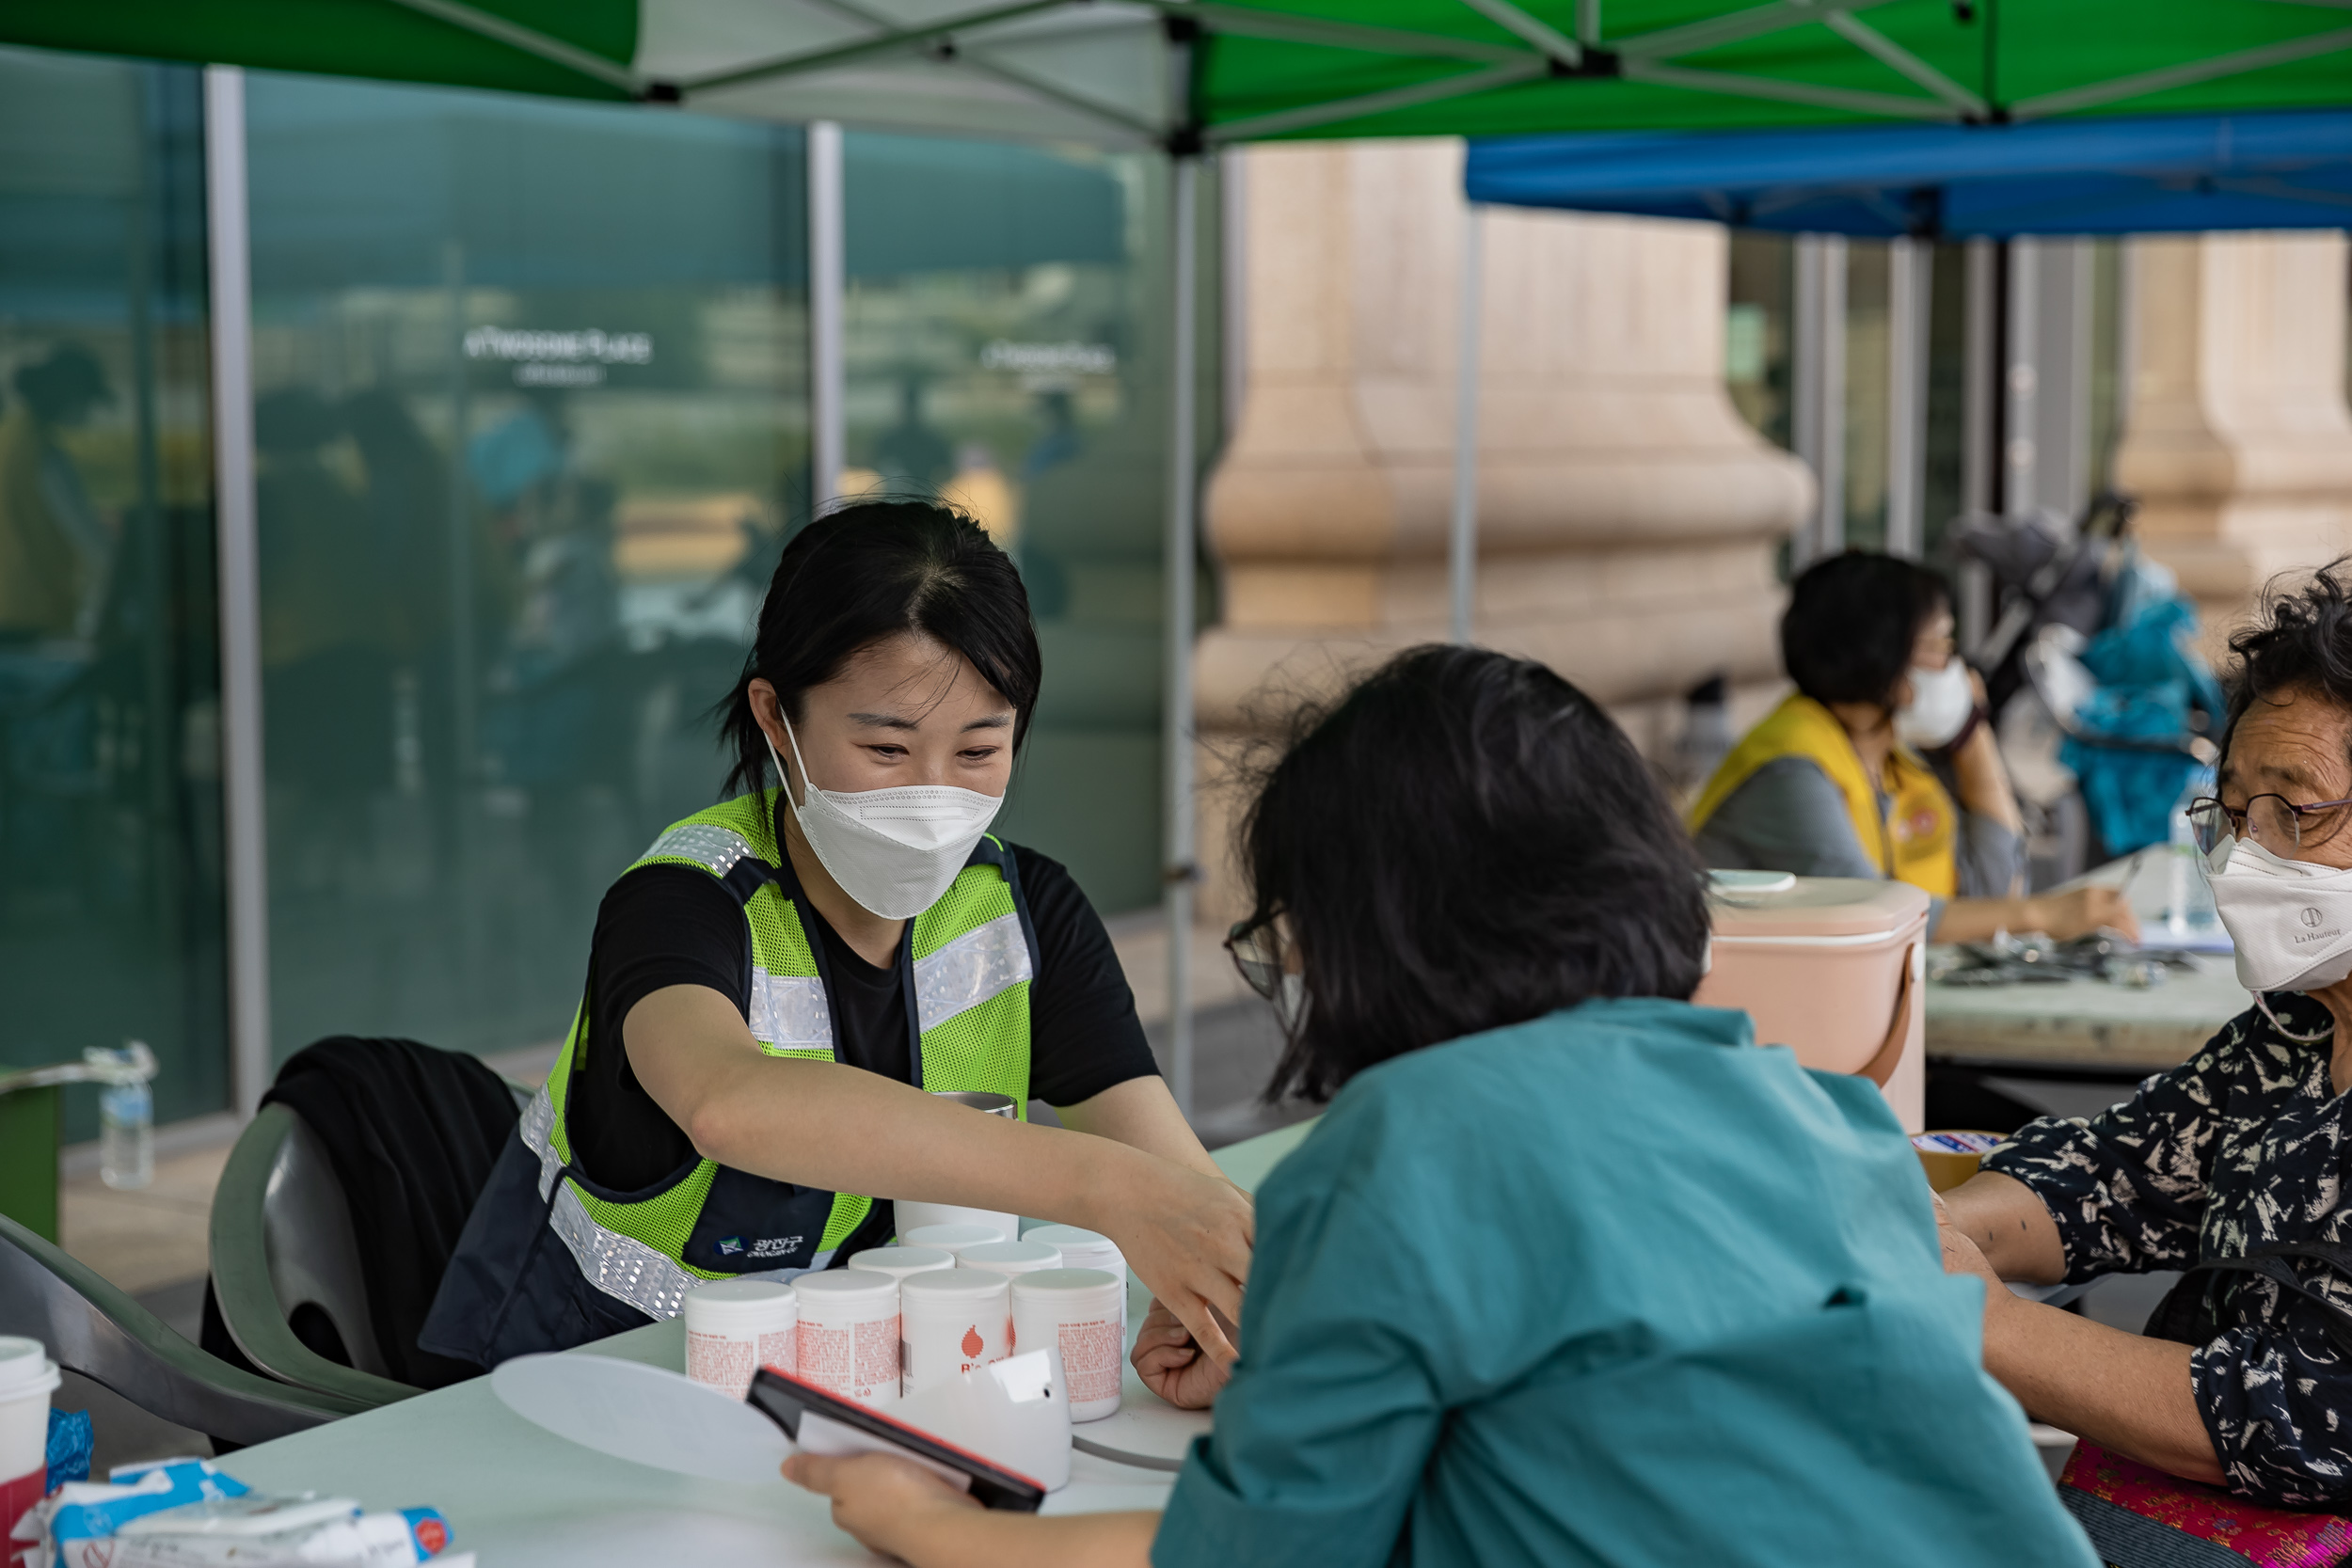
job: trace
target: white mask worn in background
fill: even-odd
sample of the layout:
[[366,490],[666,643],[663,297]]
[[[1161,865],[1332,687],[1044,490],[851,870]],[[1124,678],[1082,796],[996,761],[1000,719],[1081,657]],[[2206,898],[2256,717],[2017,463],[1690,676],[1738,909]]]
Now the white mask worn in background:
[[2204,859],[2205,870],[2218,917],[2233,941],[2237,979],[2250,991],[2305,991],[2326,988],[2352,974],[2352,870],[2281,858],[2249,838],[2223,838]]
[[1946,746],[1960,734],[1974,708],[1975,699],[1965,661],[1954,655],[1939,671],[1914,666],[1907,672],[1911,689],[1911,700],[1895,713],[1894,722],[1898,739],[1912,747],[1931,750]]
[[[853,792],[822,791],[810,780],[788,720],[784,722],[803,783],[803,800],[792,808],[812,850],[848,896],[871,912],[887,919],[911,919],[934,904],[953,882],[1002,804],[1001,798],[948,785],[901,786]],[[787,777],[771,740],[769,748],[781,780]]]

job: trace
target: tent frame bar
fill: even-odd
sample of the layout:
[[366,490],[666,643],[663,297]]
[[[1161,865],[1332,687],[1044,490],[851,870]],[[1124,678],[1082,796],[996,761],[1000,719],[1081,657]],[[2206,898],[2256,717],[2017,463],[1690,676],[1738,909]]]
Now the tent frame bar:
[[1835,33],[1932,93],[1964,116],[1980,119],[1991,112],[1983,99],[1882,33],[1848,13],[1840,12],[1828,17],[1825,24]]
[[2344,28],[2223,55],[2018,101],[2008,108],[2011,119],[2041,118],[2100,105],[2124,98],[2196,84],[2352,48],[2352,28]]
[[642,94],[647,83],[634,71],[584,49],[456,0],[392,0],[392,3],[635,95]]
[[1660,58],[1696,53],[1805,24],[1825,22],[1830,16],[1887,4],[1891,0],[1774,0],[1768,4],[1711,19],[1631,36],[1610,42],[1609,49],[1625,59]]
[[1572,71],[1583,63],[1584,52],[1580,44],[1506,0],[1460,0],[1461,4],[1518,36],[1551,60]]
[[[958,51],[958,59],[979,72],[992,76],[1048,103],[1056,103],[1119,132],[1146,138],[1157,137],[1161,128],[1139,116],[1127,113],[1112,105],[1094,102],[966,47]],[[811,0],[818,8],[859,25],[895,31],[897,24],[888,17],[852,0]]]
[[1281,111],[1203,129],[1205,141],[1216,146],[1279,135],[1366,116],[1438,102],[1516,83],[1540,79],[1548,73],[1548,61],[1530,54],[1517,63],[1288,111]]
[[996,6],[910,28],[899,28],[867,39],[679,80],[674,86],[681,96],[797,75],[850,63],[871,56],[950,40],[955,33],[1042,12],[1067,8],[1070,0],[1017,0],[1014,4]]

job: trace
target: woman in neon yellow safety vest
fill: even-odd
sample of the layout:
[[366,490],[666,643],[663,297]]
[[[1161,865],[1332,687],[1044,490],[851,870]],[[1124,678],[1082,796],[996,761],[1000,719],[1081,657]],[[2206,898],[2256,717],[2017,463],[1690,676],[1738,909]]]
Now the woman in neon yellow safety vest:
[[1933,898],[1931,935],[1942,942],[1985,941],[1999,929],[2042,931],[2061,940],[2106,926],[2137,935],[2137,923],[2122,894],[2101,887],[2045,896],[2019,896],[2024,861],[2021,816],[1982,705],[1982,690],[1955,649],[1951,596],[1941,576],[1910,561],[1850,550],[1818,563],[1797,578],[1780,628],[1785,668],[1798,689],[1733,748],[1702,791],[1689,816],[1702,856],[1711,867],[1783,870],[1800,875],[1899,879],[1924,889]]
[[[615,883],[600,908],[582,999],[562,1053],[477,1201],[420,1339],[432,1352],[486,1367],[678,1314],[685,1293],[710,1280],[834,1268],[895,1233],[894,1199],[947,1204],[1071,1223],[1112,1237],[1139,1275],[1221,1361],[1235,1354],[1213,1309],[1236,1322],[1250,1252],[1251,1204],[1216,1171],[1159,1077],[1102,921],[1062,865],[990,832],[1039,698],[1042,660],[1015,564],[970,519],[928,501],[851,504],[808,525],[785,547],[723,723],[735,764],[723,801],[668,828]],[[1004,1094],[1022,1111],[1007,1119],[936,1098],[953,1090]],[[1054,1106],[1068,1131],[1027,1122],[1032,1098]]]

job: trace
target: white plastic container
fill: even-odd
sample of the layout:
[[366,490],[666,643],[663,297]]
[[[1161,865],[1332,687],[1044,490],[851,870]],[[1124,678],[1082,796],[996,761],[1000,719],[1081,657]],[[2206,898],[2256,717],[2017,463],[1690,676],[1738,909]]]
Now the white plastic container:
[[898,1239],[902,1245],[946,1251],[959,1257],[968,1247],[1002,1243],[1008,1239],[1008,1232],[991,1226],[957,1223],[924,1227],[909,1231],[902,1231]]
[[895,1403],[899,1396],[899,1282],[889,1275],[862,1270],[843,1269],[803,1274],[793,1281],[799,1303],[797,1339],[798,1376],[841,1397],[879,1407]]
[[1073,1226],[1053,1224],[1033,1225],[1020,1239],[1053,1245],[1061,1255],[1063,1267],[1076,1269],[1099,1269],[1112,1274],[1123,1281],[1127,1276],[1125,1259],[1118,1245],[1104,1235]]
[[[894,1202],[895,1227],[900,1243],[911,1243],[911,1231],[934,1226],[952,1224],[982,1225],[999,1230],[1006,1239],[1019,1236],[1019,1216],[1013,1213],[957,1205],[906,1200]],[[1020,1105],[1009,1097],[989,1091],[933,1090],[934,1097],[1010,1120],[1020,1120]]]
[[956,1255],[938,1248],[899,1245],[865,1249],[851,1256],[848,1262],[849,1268],[887,1275],[900,1280],[914,1274],[956,1267]]
[[968,1245],[959,1255],[959,1267],[986,1270],[1011,1277],[1040,1271],[1058,1269],[1064,1266],[1064,1260],[1058,1249],[1047,1243],[1032,1240]]
[[1011,1281],[1014,1354],[1057,1349],[1066,1381],[1071,1420],[1081,1423],[1110,1417],[1119,1411],[1125,1345],[1125,1278],[1101,1270],[1068,1268],[1027,1273]]
[[1716,872],[1711,877],[1712,966],[1692,998],[1698,1005],[1747,1010],[1759,1044],[1789,1046],[1804,1066],[1867,1077],[1879,1085],[1908,1132],[1924,1128],[1924,969],[1929,895],[1909,884],[1893,880],[1804,878],[1771,873]]
[[947,1379],[1009,1356],[1011,1329],[1008,1276],[991,1272],[959,1267],[913,1275],[900,1283],[905,1393],[913,1395]]
[[687,1376],[739,1399],[745,1396],[757,1370],[771,1366],[797,1373],[798,1295],[791,1285],[769,1279],[737,1279],[706,1284],[684,1296]]
[[50,1396],[61,1381],[57,1366],[48,1356],[40,1340],[0,1335],[0,1553],[15,1522],[46,1494],[47,1434]]

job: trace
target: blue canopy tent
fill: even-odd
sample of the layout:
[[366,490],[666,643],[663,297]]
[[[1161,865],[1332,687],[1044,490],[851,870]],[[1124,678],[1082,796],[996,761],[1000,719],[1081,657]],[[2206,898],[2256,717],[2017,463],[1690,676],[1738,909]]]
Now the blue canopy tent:
[[[1869,127],[1742,134],[1654,133],[1522,136],[1471,141],[1464,173],[1469,201],[1723,222],[1739,228],[1909,242],[2352,227],[2352,110]],[[2114,604],[2080,630],[2099,632],[2085,656],[2100,689],[2074,712],[2051,712],[2067,736],[2062,761],[2079,776],[2092,819],[2111,851],[2163,840],[2174,798],[2203,764],[2185,736],[2192,709],[2218,710],[2218,692],[2193,644],[2193,610],[2166,591],[2124,612]],[[1916,328],[1925,316],[1930,255],[1925,245],[1908,245],[1893,277],[1914,322],[1889,324],[1897,423],[1924,423],[1925,347]],[[2046,609],[2018,572],[2001,619],[1970,651],[1994,676],[1996,700],[2026,674],[1993,669],[2023,657],[2022,634]],[[1890,444],[1890,471],[1920,455],[1915,428],[1900,458]],[[1997,498],[1997,464],[1987,443],[1986,496]],[[2069,558],[2088,541],[2057,546]]]
[[2352,226],[2352,110],[1981,124],[1899,125],[1756,133],[1652,133],[1532,135],[1471,141],[1464,172],[1468,198],[1479,202],[1712,220],[1744,228],[1870,237],[1967,238]]

